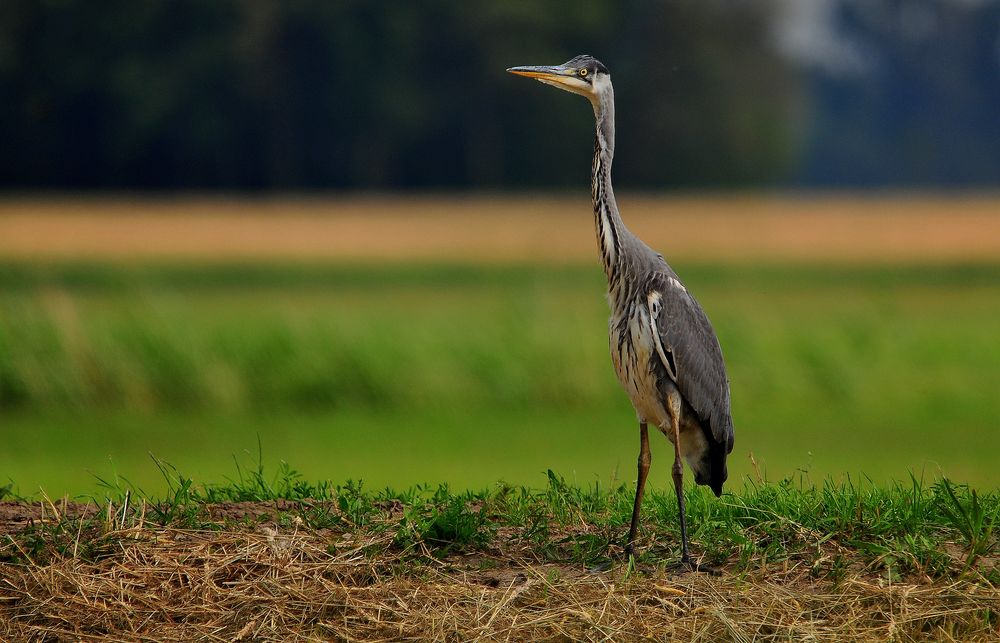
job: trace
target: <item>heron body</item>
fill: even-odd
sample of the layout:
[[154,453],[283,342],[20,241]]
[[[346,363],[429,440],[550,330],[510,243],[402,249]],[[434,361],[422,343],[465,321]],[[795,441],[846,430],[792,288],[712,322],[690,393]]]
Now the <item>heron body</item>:
[[650,464],[647,426],[652,423],[674,444],[675,457],[672,471],[679,508],[683,563],[689,563],[683,490],[683,461],[688,462],[698,484],[709,485],[718,496],[727,477],[726,458],[733,448],[734,434],[730,410],[729,386],[720,345],[706,314],[664,259],[627,229],[620,216],[611,182],[611,167],[614,154],[614,93],[607,67],[586,54],[558,66],[516,67],[507,70],[589,98],[593,107],[596,124],[595,148],[592,169],[592,197],[596,232],[602,263],[608,284],[610,352],[615,371],[636,412],[640,428],[640,450],[636,494],[626,552],[633,553],[645,480]]

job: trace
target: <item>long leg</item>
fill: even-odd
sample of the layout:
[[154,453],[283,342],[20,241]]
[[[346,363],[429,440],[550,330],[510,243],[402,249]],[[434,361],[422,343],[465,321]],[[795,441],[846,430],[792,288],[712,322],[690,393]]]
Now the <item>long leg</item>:
[[640,451],[638,459],[638,471],[636,492],[628,539],[625,549],[626,555],[631,556],[634,552],[634,546],[636,538],[645,483],[651,461],[651,457],[649,448],[647,424],[643,421],[640,425]]
[[688,545],[686,525],[686,510],[683,492],[683,462],[681,454],[680,435],[679,427],[682,405],[680,396],[676,392],[668,397],[668,401],[671,418],[672,430],[675,458],[672,469],[672,475],[678,503],[682,548],[681,564],[690,564],[690,557]]

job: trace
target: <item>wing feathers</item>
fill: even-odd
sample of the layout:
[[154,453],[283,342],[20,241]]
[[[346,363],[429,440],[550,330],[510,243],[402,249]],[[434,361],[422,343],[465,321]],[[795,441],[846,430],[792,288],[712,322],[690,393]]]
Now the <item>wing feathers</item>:
[[657,353],[669,375],[675,382],[681,394],[703,422],[709,424],[713,438],[731,451],[734,439],[730,407],[729,386],[721,350],[717,337],[704,311],[674,275],[662,272],[651,273],[646,285],[647,303]]

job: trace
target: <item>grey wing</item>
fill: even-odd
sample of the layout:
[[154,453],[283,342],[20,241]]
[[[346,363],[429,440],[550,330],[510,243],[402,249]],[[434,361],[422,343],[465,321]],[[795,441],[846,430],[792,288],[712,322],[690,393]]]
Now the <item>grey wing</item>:
[[654,327],[654,337],[659,339],[657,350],[669,376],[674,380],[681,394],[703,423],[709,425],[711,433],[717,443],[726,445],[726,453],[731,452],[734,441],[734,432],[730,409],[730,394],[725,365],[717,336],[703,309],[674,275],[662,272],[651,273],[646,286],[647,300],[651,323]]

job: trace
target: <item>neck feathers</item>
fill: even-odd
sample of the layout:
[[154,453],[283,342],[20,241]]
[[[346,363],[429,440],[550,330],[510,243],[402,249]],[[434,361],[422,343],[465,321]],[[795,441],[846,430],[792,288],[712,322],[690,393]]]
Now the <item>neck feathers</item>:
[[592,197],[598,243],[604,269],[611,289],[615,289],[620,281],[623,262],[623,240],[625,229],[619,214],[611,183],[611,167],[614,151],[614,103],[610,83],[600,102],[594,102],[596,125],[595,148],[592,169]]

